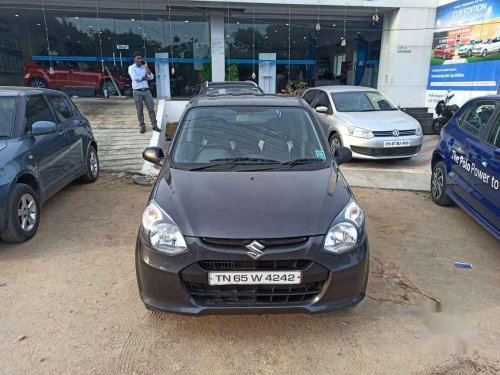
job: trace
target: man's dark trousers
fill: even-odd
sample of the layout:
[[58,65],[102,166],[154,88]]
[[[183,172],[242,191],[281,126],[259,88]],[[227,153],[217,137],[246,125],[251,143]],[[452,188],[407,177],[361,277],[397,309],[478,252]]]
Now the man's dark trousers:
[[151,123],[153,127],[157,126],[156,116],[154,108],[154,103],[152,94],[150,89],[141,89],[137,90],[133,90],[133,96],[135,101],[137,113],[139,124],[141,128],[145,128],[144,116],[143,109],[143,104],[144,102],[148,111]]

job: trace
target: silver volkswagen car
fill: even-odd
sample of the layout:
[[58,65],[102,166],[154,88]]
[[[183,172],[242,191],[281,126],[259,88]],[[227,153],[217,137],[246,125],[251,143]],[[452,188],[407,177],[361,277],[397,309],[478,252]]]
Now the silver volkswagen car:
[[423,138],[421,127],[417,120],[402,111],[381,93],[372,88],[356,86],[325,86],[309,89],[303,94],[303,98],[315,109],[328,137],[331,147],[342,146],[350,148],[354,158],[365,159],[386,159],[407,158],[416,156],[420,150]]

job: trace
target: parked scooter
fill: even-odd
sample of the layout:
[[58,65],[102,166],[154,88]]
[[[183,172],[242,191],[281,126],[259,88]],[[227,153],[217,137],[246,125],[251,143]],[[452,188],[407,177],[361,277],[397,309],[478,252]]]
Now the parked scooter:
[[449,90],[445,99],[438,102],[435,108],[435,113],[439,116],[433,120],[432,125],[432,129],[434,134],[439,135],[441,131],[442,127],[444,127],[453,116],[457,112],[459,108],[456,104],[450,105],[447,103],[455,96]]

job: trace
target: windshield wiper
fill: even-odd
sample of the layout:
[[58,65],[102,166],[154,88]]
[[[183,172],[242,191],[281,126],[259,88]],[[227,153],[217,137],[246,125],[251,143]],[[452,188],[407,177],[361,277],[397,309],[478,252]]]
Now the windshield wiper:
[[324,162],[325,160],[326,159],[312,158],[300,158],[302,159],[298,159],[292,160],[281,164],[286,165],[293,166],[297,165],[308,164],[318,162]]
[[257,165],[262,164],[260,165],[275,164],[280,164],[280,162],[272,159],[257,158],[239,157],[234,158],[225,158],[213,159],[208,162],[221,162],[219,163],[212,164],[191,168],[187,171],[196,171],[208,169],[217,167],[222,166],[226,166],[231,165],[231,168],[238,164],[245,165]]
[[251,164],[279,164],[280,162],[276,160],[261,158],[240,157],[236,157],[234,158],[223,158],[213,159],[209,161],[212,162],[223,162],[232,163],[247,162],[251,162]]

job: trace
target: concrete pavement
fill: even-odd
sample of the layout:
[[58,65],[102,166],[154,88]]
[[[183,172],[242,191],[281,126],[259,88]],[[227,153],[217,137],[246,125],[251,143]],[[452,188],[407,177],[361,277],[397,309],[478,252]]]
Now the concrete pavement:
[[438,141],[438,136],[424,136],[423,146],[418,156],[410,159],[396,160],[381,160],[377,161],[367,160],[360,160],[354,159],[350,162],[342,166],[341,170],[351,186],[386,189],[422,191],[430,191],[430,187],[431,169],[430,168],[432,153],[436,146]]

